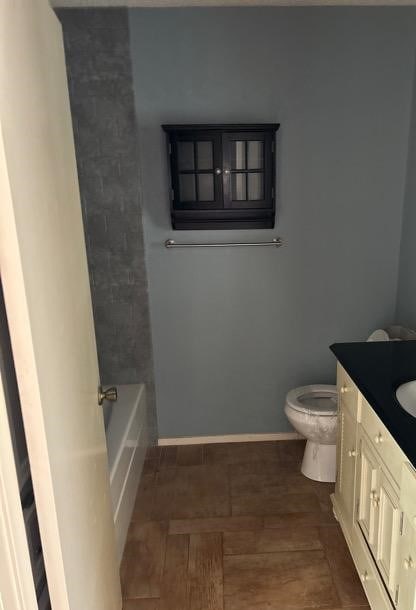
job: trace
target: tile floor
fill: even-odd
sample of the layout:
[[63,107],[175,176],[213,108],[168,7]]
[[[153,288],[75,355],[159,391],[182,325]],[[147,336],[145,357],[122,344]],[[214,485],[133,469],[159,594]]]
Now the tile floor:
[[283,441],[279,442],[187,446],[150,449],[147,456],[123,559],[121,572],[124,603],[123,610],[299,610],[324,608],[328,610],[366,610],[368,604],[339,527],[333,517],[329,496],[334,485],[314,482],[300,475],[300,464],[304,446],[302,441]]

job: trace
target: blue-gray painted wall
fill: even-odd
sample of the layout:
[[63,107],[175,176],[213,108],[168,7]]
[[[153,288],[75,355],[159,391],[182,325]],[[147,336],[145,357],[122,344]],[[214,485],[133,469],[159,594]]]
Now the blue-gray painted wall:
[[[335,362],[327,347],[331,342],[365,339],[371,330],[395,320],[401,221],[405,181],[416,27],[415,9],[339,9],[226,8],[216,9],[129,10],[132,64],[139,137],[145,242],[148,272],[160,436],[288,431],[289,427],[283,411],[286,391],[300,384],[334,382]],[[275,231],[171,231],[165,141],[159,125],[171,122],[280,122],[278,166],[278,215]],[[282,249],[210,249],[164,250],[163,240],[267,240],[277,234],[286,242]]]
[[400,267],[397,306],[397,319],[400,323],[416,330],[416,66],[415,71],[411,125],[409,135],[409,147],[405,199],[403,215],[402,236],[400,256]]

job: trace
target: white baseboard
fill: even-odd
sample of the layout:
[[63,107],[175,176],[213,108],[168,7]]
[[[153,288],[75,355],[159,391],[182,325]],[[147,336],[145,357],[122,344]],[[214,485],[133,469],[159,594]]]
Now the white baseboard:
[[257,434],[238,434],[228,435],[206,436],[185,437],[169,438],[159,438],[158,443],[159,446],[183,445],[222,443],[245,442],[279,441],[280,440],[297,440],[303,438],[301,435],[295,432],[279,432],[281,433]]

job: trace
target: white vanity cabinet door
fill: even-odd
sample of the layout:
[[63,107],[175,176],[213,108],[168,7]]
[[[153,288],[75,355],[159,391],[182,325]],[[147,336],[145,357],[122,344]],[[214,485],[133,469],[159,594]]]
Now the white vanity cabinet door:
[[403,512],[401,532],[398,557],[398,602],[397,607],[401,610],[416,610],[416,472],[414,467],[407,461],[402,464],[402,468],[400,486],[400,507]]
[[379,490],[380,469],[376,457],[371,448],[370,444],[361,432],[359,435],[359,455],[356,491],[358,508],[357,513],[357,520],[361,530],[374,556],[376,556],[377,537],[376,525],[377,527],[379,498],[378,494]]
[[377,533],[376,554],[376,561],[384,582],[387,587],[390,594],[393,600],[396,593],[397,582],[398,552],[398,547],[400,539],[400,518],[401,512],[399,508],[399,498],[388,477],[381,468],[380,475],[380,482],[375,501],[375,517]]
[[337,467],[336,496],[343,512],[343,521],[350,534],[352,528],[354,509],[354,496],[355,468],[357,452],[356,441],[356,422],[352,416],[348,408],[341,401],[339,411],[339,417],[338,450]]
[[400,610],[416,610],[416,533],[408,518],[404,514],[402,525],[402,529],[399,543],[398,554],[397,587],[395,595],[396,607]]

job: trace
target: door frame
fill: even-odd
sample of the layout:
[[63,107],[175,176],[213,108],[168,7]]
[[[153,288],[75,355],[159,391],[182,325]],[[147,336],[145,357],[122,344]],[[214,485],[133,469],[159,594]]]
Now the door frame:
[[37,610],[38,608],[31,566],[23,513],[21,502],[10,427],[8,417],[2,377],[0,371],[0,564],[2,568],[0,572],[0,609],[5,610]]

